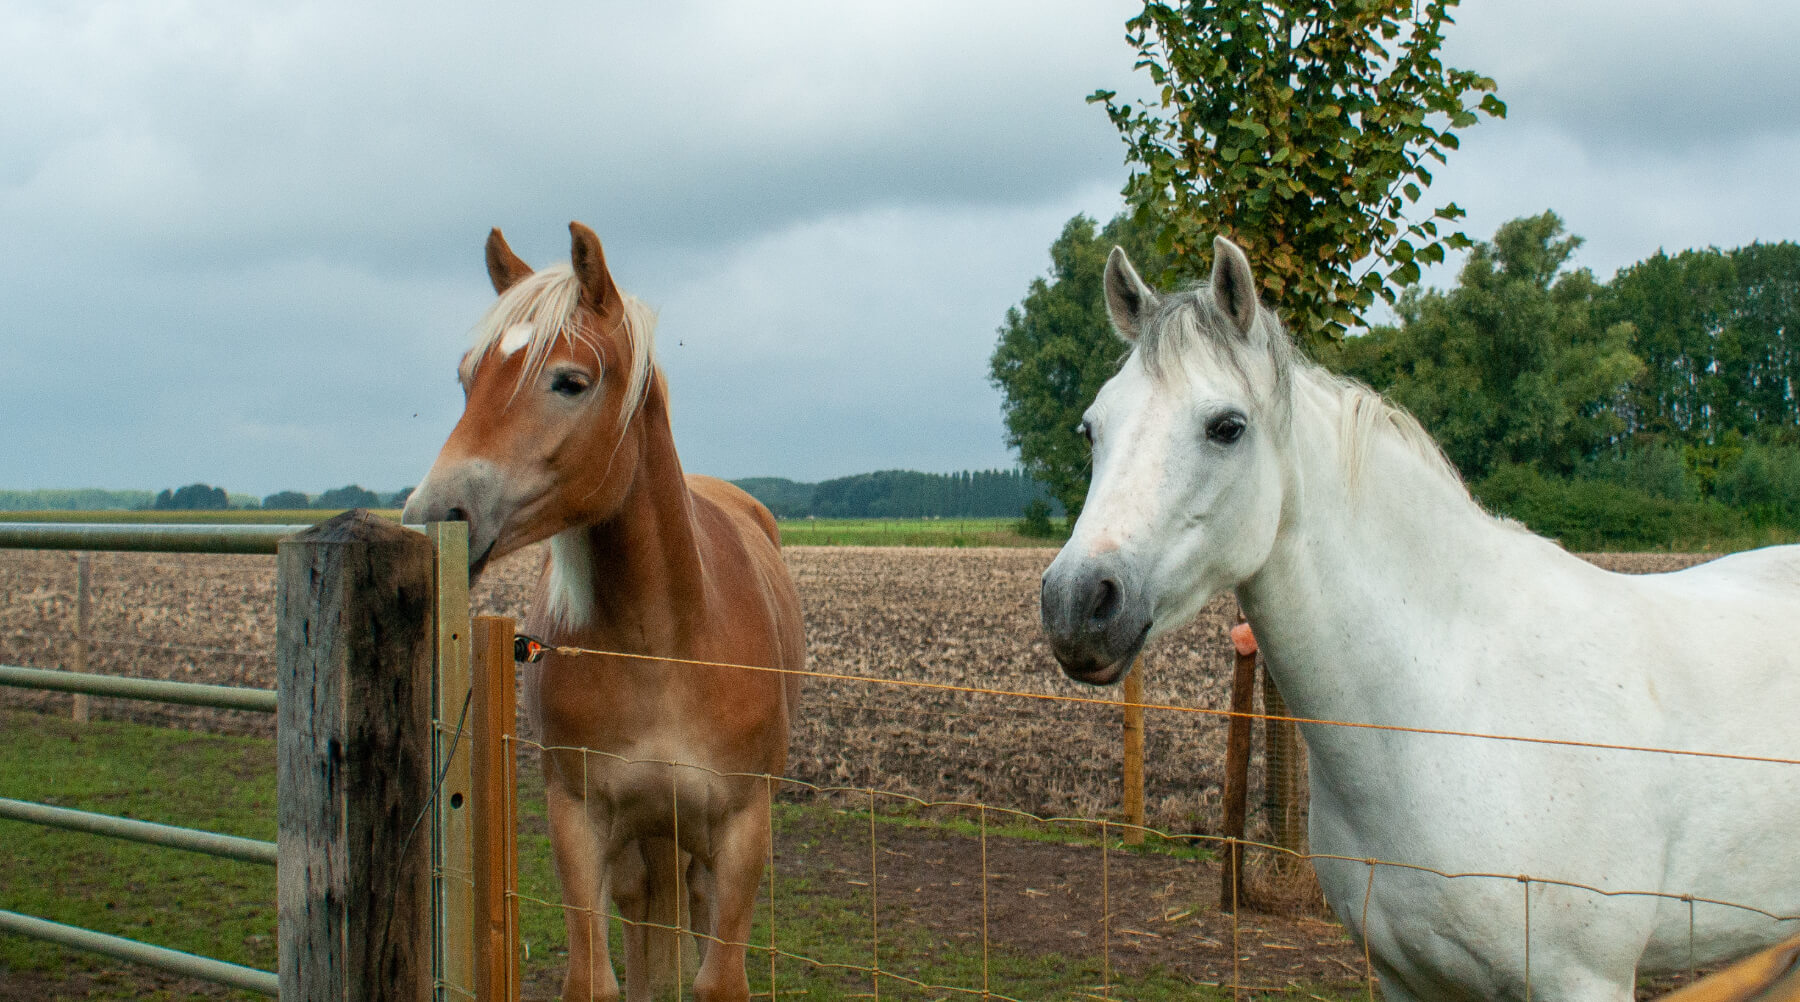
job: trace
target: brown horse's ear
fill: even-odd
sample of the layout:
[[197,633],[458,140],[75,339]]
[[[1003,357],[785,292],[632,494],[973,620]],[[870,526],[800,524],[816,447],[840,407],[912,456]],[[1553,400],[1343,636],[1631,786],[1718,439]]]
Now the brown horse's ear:
[[485,258],[490,279],[497,294],[503,294],[510,288],[533,273],[533,269],[514,254],[498,228],[493,228],[486,241]]
[[572,239],[571,264],[580,283],[584,304],[603,317],[614,317],[622,315],[622,297],[607,267],[599,238],[590,228],[578,222],[571,222],[569,227]]

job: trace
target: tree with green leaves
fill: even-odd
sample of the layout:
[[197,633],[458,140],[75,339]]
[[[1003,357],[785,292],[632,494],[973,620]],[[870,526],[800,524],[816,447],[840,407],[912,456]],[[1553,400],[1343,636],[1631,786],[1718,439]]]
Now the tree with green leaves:
[[1093,93],[1124,138],[1133,170],[1124,193],[1167,257],[1165,280],[1205,276],[1214,235],[1225,234],[1246,251],[1268,301],[1311,349],[1341,337],[1379,298],[1391,303],[1420,276],[1420,264],[1443,262],[1446,250],[1470,245],[1464,233],[1439,229],[1465,214],[1452,202],[1415,221],[1414,207],[1463,130],[1483,115],[1505,116],[1492,79],[1441,64],[1439,53],[1455,0],[1361,0],[1357,3],[1184,0],[1150,3],[1127,23],[1127,37],[1159,93],[1155,104],[1120,102],[1112,90]]
[[291,490],[283,490],[264,497],[261,507],[266,510],[288,510],[305,509],[310,506],[310,500],[304,492]]
[[1333,366],[1370,384],[1416,415],[1467,479],[1475,480],[1504,464],[1528,465],[1546,474],[1565,475],[1617,442],[1627,429],[1619,407],[1645,365],[1630,349],[1634,330],[1630,322],[1607,323],[1599,307],[1606,292],[1587,269],[1566,267],[1581,238],[1565,234],[1562,222],[1552,211],[1504,223],[1490,242],[1475,244],[1454,288],[1447,292],[1410,288],[1397,305],[1402,324],[1346,340],[1331,358]]
[[202,483],[196,483],[172,490],[166,489],[158,493],[151,506],[153,510],[225,510],[230,506],[225,489]]
[[1737,438],[1794,442],[1800,433],[1800,244],[1758,243],[1723,252],[1715,248],[1654,255],[1618,272],[1610,285],[1609,316],[1632,322],[1638,331],[1634,347],[1647,364],[1645,375],[1632,389],[1627,415],[1634,431],[1694,446],[1717,446]]
[[1660,252],[1619,271],[1610,284],[1611,294],[1603,309],[1612,321],[1630,321],[1635,326],[1634,350],[1646,364],[1645,372],[1632,386],[1624,401],[1625,416],[1633,431],[1653,438],[1688,444],[1712,441],[1729,423],[1734,387],[1729,386],[1724,374],[1737,363],[1734,357],[1719,359],[1721,348],[1732,357],[1738,353],[1719,338],[1727,323],[1732,276],[1731,259],[1715,250],[1686,251],[1673,256]]
[[312,507],[322,509],[374,508],[379,506],[379,499],[376,494],[355,484],[327,490],[312,501]]
[[1128,348],[1112,331],[1104,297],[1103,274],[1107,254],[1114,245],[1123,246],[1139,266],[1155,274],[1165,262],[1142,230],[1127,216],[1118,216],[1101,229],[1085,215],[1071,218],[1050,248],[1050,275],[1033,280],[1022,303],[1008,311],[990,360],[990,380],[1002,393],[1008,445],[1016,449],[1029,475],[1046,485],[1063,507],[1071,524],[1079,514],[1087,490],[1090,460],[1088,446],[1075,429],[1103,383],[1115,373]]

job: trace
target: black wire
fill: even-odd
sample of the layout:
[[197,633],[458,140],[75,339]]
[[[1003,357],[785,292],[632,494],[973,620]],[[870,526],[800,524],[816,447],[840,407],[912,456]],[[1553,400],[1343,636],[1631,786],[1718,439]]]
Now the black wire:
[[[425,804],[403,840],[396,861],[396,865],[404,862],[411,842],[419,827],[431,812],[447,775],[462,733],[472,699],[472,685],[465,697],[449,747],[443,758],[443,769],[434,778]],[[383,932],[383,940],[388,942],[396,912],[396,900],[400,884],[397,880],[391,887],[386,920]]]

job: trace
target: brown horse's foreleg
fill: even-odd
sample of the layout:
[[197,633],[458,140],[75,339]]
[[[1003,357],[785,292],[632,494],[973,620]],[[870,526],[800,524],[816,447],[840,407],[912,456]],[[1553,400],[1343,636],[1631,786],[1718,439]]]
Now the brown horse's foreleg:
[[770,832],[770,804],[760,798],[725,820],[717,834],[713,869],[714,909],[712,934],[718,939],[710,945],[695,981],[694,992],[697,1002],[744,1002],[749,996],[745,960],[758,890],[768,853]]
[[682,856],[672,839],[647,837],[627,846],[614,863],[612,897],[624,920],[626,995],[628,1002],[648,1002],[672,991],[683,978],[680,925],[682,900],[678,885]]
[[686,875],[686,889],[688,893],[689,913],[689,928],[698,934],[692,939],[696,946],[698,959],[703,965],[711,942],[710,937],[716,935],[713,922],[715,889],[713,872],[709,864],[697,855],[688,857]]
[[607,943],[606,876],[603,864],[604,837],[585,797],[572,795],[557,779],[553,768],[547,767],[546,801],[553,851],[561,887],[568,941],[569,964],[562,997],[565,1002],[617,1002],[620,988],[610,962]]

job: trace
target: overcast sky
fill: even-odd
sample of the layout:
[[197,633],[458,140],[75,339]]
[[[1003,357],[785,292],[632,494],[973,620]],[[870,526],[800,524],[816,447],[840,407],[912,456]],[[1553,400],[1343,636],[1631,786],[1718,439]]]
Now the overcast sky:
[[[1003,313],[1047,267],[1046,247],[1074,212],[1109,217],[1126,174],[1117,133],[1083,97],[1098,87],[1134,91],[1125,2],[561,4],[12,1],[0,35],[0,487],[170,487],[201,480],[248,493],[416,483],[461,410],[452,374],[469,329],[491,299],[480,246],[496,224],[533,265],[567,259],[569,219],[593,225],[622,284],[660,310],[659,353],[671,386],[677,441],[689,471],[815,479],[890,467],[939,471],[1012,466],[986,364]],[[1464,205],[1469,235],[1485,239],[1504,220],[1554,207],[1587,242],[1578,261],[1602,276],[1657,250],[1800,238],[1800,75],[1800,3],[1468,0],[1450,37],[1447,62],[1496,77],[1510,117],[1472,127],[1428,198]],[[1448,285],[1455,263],[1427,276]]]

